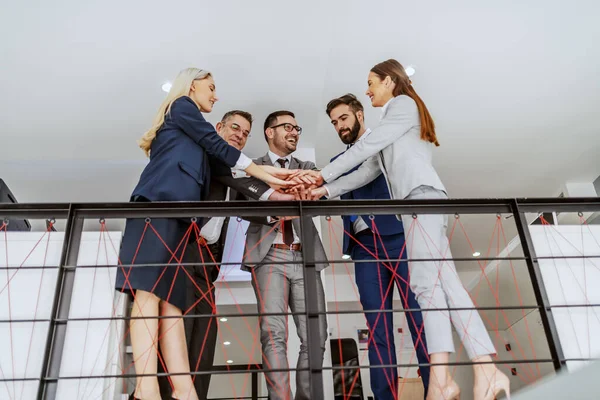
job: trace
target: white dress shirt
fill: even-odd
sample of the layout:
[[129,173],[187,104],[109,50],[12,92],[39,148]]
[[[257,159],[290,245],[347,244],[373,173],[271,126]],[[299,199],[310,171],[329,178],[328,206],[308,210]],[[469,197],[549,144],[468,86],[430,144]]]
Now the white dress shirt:
[[251,159],[242,153],[240,153],[240,155],[235,165],[232,169],[235,169],[244,170],[250,166],[252,162],[252,159]]
[[393,98],[389,100],[388,101],[382,108],[382,110],[380,116],[380,122],[386,114],[388,108],[389,108],[391,101],[395,98]]
[[[281,168],[281,166],[277,160],[282,159],[286,159],[285,168],[289,168],[291,160],[291,154],[285,157],[281,157],[274,153],[269,150],[268,155],[273,165],[278,168]],[[282,229],[279,229],[273,244],[284,244],[283,233]],[[292,224],[293,231],[293,235],[294,239],[293,244],[300,244],[300,240]],[[290,223],[291,224],[293,220],[285,220],[284,224]],[[269,216],[267,219],[269,223],[274,222]]]
[[[225,221],[227,217],[212,217],[201,229],[200,234],[206,241],[209,244],[213,244],[219,241],[222,228]],[[230,188],[227,188],[226,196],[225,201],[228,201],[230,196]]]

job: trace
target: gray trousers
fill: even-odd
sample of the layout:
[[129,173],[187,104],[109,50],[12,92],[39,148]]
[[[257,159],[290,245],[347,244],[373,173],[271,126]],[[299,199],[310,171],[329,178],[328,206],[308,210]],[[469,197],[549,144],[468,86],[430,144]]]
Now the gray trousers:
[[[497,353],[477,310],[447,311],[425,311],[432,308],[449,308],[474,307],[472,300],[460,281],[453,260],[443,260],[445,261],[409,262],[410,286],[422,310],[427,344],[429,353],[454,352],[454,345],[452,337],[451,322],[455,328],[470,359],[485,355]],[[406,234],[406,246],[409,259],[452,258],[446,233],[448,224],[448,216],[440,214],[418,214],[416,222],[410,214],[401,216]],[[443,192],[428,186],[420,186],[412,191],[406,199],[446,199],[447,195]]]
[[[271,248],[263,261],[266,263],[252,269],[252,283],[257,299],[258,311],[264,313],[288,313],[288,307],[293,312],[305,312],[305,298],[303,268],[302,264],[267,264],[271,262],[302,262],[302,253],[295,251]],[[260,336],[262,347],[264,369],[289,369],[287,354],[288,322],[287,314],[281,316],[265,316],[260,318]],[[289,372],[269,372],[265,373],[270,400],[289,400],[293,398],[290,386],[290,379]],[[308,340],[307,319],[306,315],[294,315],[293,317],[301,344],[297,368],[308,368]],[[296,375],[296,400],[310,400],[310,371],[298,371]],[[327,322],[326,317],[323,313],[320,317],[320,342],[310,344],[321,348],[321,364],[322,364],[327,336]],[[317,299],[319,306],[319,310],[325,311],[324,291],[321,279],[317,274]]]

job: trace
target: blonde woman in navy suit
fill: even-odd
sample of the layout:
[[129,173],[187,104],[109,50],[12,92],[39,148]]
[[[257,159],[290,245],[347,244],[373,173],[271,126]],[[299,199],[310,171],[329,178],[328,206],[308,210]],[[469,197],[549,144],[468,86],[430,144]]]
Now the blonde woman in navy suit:
[[[144,219],[127,219],[120,256],[123,265],[152,264],[159,266],[138,266],[118,268],[115,289],[134,295],[132,317],[149,318],[142,320],[132,319],[130,324],[131,340],[136,374],[157,374],[157,346],[159,342],[168,373],[178,373],[170,377],[173,386],[172,398],[198,400],[191,378],[183,321],[180,317],[189,305],[186,301],[186,273],[177,266],[186,244],[182,241],[190,225],[190,219],[167,218],[152,218],[148,224]],[[231,146],[221,138],[201,113],[211,111],[217,99],[215,81],[209,72],[196,68],[187,68],[177,76],[168,95],[159,108],[152,127],[141,139],[140,146],[150,158],[130,198],[135,202],[174,201],[200,201],[206,198],[211,174],[208,159],[209,155],[226,166],[244,170],[248,174],[277,187],[289,184],[275,176],[284,177],[288,172],[265,166],[259,167],[237,149]],[[136,390],[129,399],[161,400],[157,376],[137,377]],[[152,318],[160,315],[175,317],[161,320]]]
[[[318,183],[327,182],[326,186],[312,191],[315,197],[327,196],[335,197],[361,187],[383,173],[393,199],[447,199],[446,190],[432,165],[432,151],[438,144],[433,121],[424,103],[416,93],[402,65],[395,60],[388,60],[374,66],[369,73],[367,93],[374,107],[383,107],[381,123],[365,139],[358,142],[319,173],[312,173]],[[472,310],[454,311],[424,311],[431,308],[465,308],[474,307],[471,299],[461,283],[452,260],[440,262],[410,262],[410,285],[424,313],[425,332],[431,364],[448,364],[450,352],[454,352],[451,325],[455,327],[470,359],[479,364],[474,364],[475,381],[474,400],[493,399],[503,389],[509,398],[509,380],[492,362],[491,355],[497,353],[478,312]],[[419,215],[415,224],[411,215],[401,216],[406,230],[414,224],[414,234],[407,234],[407,248],[411,259],[439,258],[440,252],[447,258],[451,258],[447,235],[447,215],[432,215]],[[448,365],[432,365],[427,399],[453,399],[459,397],[459,388],[450,376]],[[348,175],[341,175],[362,163],[362,167]]]

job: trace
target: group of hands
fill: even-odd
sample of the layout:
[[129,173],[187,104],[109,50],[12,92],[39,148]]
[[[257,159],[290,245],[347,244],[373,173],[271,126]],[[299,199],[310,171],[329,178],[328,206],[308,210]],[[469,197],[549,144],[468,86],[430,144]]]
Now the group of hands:
[[276,178],[276,183],[269,182],[269,185],[276,191],[268,198],[271,200],[318,200],[327,195],[327,191],[323,186],[324,180],[320,171],[316,170],[286,169],[262,165],[263,170]]

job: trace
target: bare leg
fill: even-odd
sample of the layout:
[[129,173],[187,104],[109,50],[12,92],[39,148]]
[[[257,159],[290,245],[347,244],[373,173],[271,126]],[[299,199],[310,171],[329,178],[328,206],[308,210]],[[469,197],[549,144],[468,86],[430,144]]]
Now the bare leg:
[[[131,340],[135,370],[137,375],[157,373],[157,352],[156,343],[158,328],[158,319],[131,319],[130,326]],[[159,306],[160,299],[153,294],[142,290],[137,290],[132,312],[132,317],[154,317],[158,316]],[[161,400],[160,393],[157,377],[141,377],[137,376],[136,382],[135,397],[147,400]]]
[[[173,375],[170,377],[173,385],[173,390],[172,397],[177,399],[196,400],[198,399],[190,373],[188,354],[183,319],[179,318],[163,319],[160,325],[160,347],[169,373],[182,373],[185,375]],[[162,301],[160,304],[161,316],[182,316],[181,310],[169,303]]]

